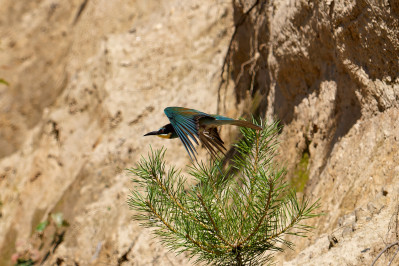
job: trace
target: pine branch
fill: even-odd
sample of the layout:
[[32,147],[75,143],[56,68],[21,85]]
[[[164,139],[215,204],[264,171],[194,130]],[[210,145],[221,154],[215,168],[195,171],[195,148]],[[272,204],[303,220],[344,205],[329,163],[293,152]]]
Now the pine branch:
[[203,200],[203,199],[200,194],[197,194],[197,196],[209,219],[218,238],[227,245],[233,248],[234,248],[234,246],[226,240],[223,237],[220,233],[220,232],[216,224],[209,211]]
[[257,223],[256,227],[253,230],[245,239],[238,244],[238,246],[240,246],[244,244],[257,233],[268,213],[272,197],[272,193],[273,189],[272,184],[271,182],[269,185],[269,191],[267,199],[267,203],[263,211],[264,213]]
[[134,218],[143,222],[144,226],[156,228],[155,233],[160,236],[165,245],[179,253],[186,251],[199,262],[205,262],[217,265],[257,265],[272,260],[272,255],[268,251],[282,251],[284,247],[292,248],[293,243],[283,238],[287,235],[306,236],[311,227],[300,223],[304,220],[317,216],[315,210],[320,206],[317,201],[312,204],[305,198],[299,203],[295,195],[284,181],[285,169],[278,166],[273,160],[278,142],[276,138],[279,128],[276,121],[259,132],[246,128],[242,128],[243,139],[236,146],[238,154],[233,160],[236,178],[226,178],[226,174],[220,175],[222,164],[218,161],[211,161],[207,164],[202,163],[190,168],[189,174],[197,180],[198,184],[188,189],[185,184],[186,178],[172,166],[167,172],[164,161],[165,149],[151,151],[147,159],[143,158],[130,171],[133,175],[132,181],[136,184],[136,188],[132,190],[128,203],[130,207],[137,211]]

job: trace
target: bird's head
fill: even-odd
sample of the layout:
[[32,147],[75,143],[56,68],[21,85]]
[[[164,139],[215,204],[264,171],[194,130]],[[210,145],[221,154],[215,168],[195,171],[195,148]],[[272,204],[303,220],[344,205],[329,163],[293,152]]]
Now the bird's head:
[[158,130],[150,132],[144,135],[144,136],[155,135],[162,138],[166,138],[168,139],[172,138],[176,138],[177,136],[173,127],[171,124],[168,124],[162,127]]

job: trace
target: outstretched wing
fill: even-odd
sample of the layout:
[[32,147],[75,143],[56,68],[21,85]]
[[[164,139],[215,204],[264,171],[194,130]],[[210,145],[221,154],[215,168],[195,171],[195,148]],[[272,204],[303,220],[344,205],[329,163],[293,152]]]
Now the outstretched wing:
[[218,115],[212,115],[212,117],[216,119],[212,120],[204,121],[205,126],[206,124],[214,126],[229,125],[233,125],[241,127],[245,127],[257,130],[261,130],[263,128],[259,126],[247,121],[243,120],[237,120],[230,118]]
[[174,129],[182,142],[192,161],[194,161],[193,158],[197,161],[196,156],[197,152],[192,142],[193,140],[197,145],[199,144],[197,138],[200,139],[199,132],[199,126],[198,122],[199,118],[206,117],[212,118],[211,116],[205,113],[192,109],[185,108],[181,107],[166,107],[164,111]]

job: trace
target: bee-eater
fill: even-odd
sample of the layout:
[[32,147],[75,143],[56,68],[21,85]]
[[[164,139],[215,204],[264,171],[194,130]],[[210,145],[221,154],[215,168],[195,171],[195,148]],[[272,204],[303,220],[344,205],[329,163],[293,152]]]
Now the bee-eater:
[[224,153],[225,148],[217,130],[217,126],[226,125],[232,125],[251,128],[257,130],[263,129],[261,127],[249,122],[241,120],[234,120],[234,119],[218,115],[211,115],[197,110],[180,107],[168,107],[163,110],[171,123],[166,125],[157,130],[148,133],[143,136],[156,135],[159,137],[171,139],[179,137],[188,153],[191,160],[196,159],[197,152],[191,140],[199,146],[198,140],[202,143],[209,152],[213,158],[217,158],[217,151]]

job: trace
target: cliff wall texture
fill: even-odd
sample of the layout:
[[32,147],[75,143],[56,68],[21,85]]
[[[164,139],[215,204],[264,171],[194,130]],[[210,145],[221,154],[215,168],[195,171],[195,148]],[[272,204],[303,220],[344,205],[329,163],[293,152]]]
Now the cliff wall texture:
[[[316,228],[309,239],[293,239],[297,249],[280,254],[275,260],[284,265],[369,265],[386,245],[398,241],[399,151],[399,4],[394,0],[322,1],[286,0],[270,1],[183,1],[169,0],[151,1],[61,0],[21,1],[3,0],[0,11],[0,77],[10,84],[0,84],[0,265],[13,265],[18,257],[46,263],[90,265],[190,265],[186,254],[175,257],[134,220],[126,202],[132,184],[124,169],[133,165],[150,147],[167,146],[170,162],[180,167],[190,162],[181,142],[143,137],[146,132],[157,129],[168,122],[162,111],[166,106],[184,106],[234,117],[253,112],[264,117],[280,119],[283,125],[279,160],[288,166],[288,177],[305,194],[314,199],[320,198],[321,209],[326,215],[308,221]],[[233,141],[237,131],[225,128],[221,136],[229,142]],[[395,252],[396,245],[377,261],[387,264]],[[227,81],[219,86],[221,70],[228,49],[223,79]],[[49,223],[41,232],[37,227],[45,221]],[[200,150],[200,156],[206,156],[205,150]]]
[[[255,103],[259,113],[271,118],[276,116],[285,125],[281,135],[281,148],[280,159],[288,165],[289,177],[294,179],[294,183],[301,183],[306,178],[305,194],[320,199],[324,216],[309,222],[316,227],[314,236],[298,245],[296,251],[282,255],[286,259],[293,259],[290,265],[368,265],[385,246],[398,240],[397,228],[399,175],[399,121],[399,7],[397,1],[273,1],[266,3],[260,1],[244,2],[236,1],[234,7],[234,18],[236,23],[243,22],[238,28],[232,51],[231,62],[232,75],[236,85],[227,95],[234,93],[237,101],[247,101]],[[393,247],[390,253],[378,261],[387,263],[395,251]],[[294,259],[295,253],[305,247],[309,247]],[[306,169],[297,169],[302,164]]]

